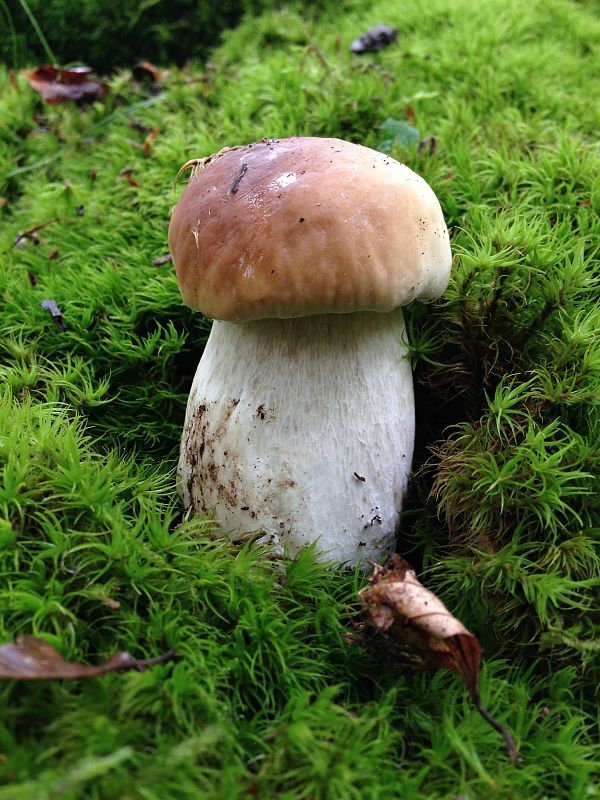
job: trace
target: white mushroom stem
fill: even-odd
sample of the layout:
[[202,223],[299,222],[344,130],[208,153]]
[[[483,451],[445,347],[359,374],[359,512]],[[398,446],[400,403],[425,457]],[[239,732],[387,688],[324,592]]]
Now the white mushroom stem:
[[183,434],[179,467],[180,490],[186,507],[192,507],[194,515],[211,513],[224,535],[259,529],[277,535],[291,556],[315,540],[323,559],[352,563],[378,559],[392,551],[411,464],[414,438],[414,400],[411,368],[406,353],[405,327],[401,308],[389,313],[330,314],[293,319],[270,319],[239,323],[215,321],[192,385]]

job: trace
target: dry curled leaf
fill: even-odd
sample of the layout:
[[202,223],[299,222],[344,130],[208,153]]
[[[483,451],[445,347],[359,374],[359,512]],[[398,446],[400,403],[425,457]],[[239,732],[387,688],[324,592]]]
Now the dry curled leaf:
[[368,586],[361,591],[359,596],[366,616],[369,629],[375,634],[392,658],[416,669],[433,670],[444,668],[454,670],[463,678],[473,702],[483,717],[504,737],[512,764],[519,764],[519,759],[515,744],[508,732],[482,708],[478,686],[478,681],[482,652],[478,641],[455,616],[451,614],[439,598],[419,582],[414,571],[406,561],[395,553],[384,568],[376,564]]
[[160,131],[160,127],[153,127],[148,133],[143,143],[143,154],[146,158],[151,154],[155,140]]
[[140,81],[147,80],[153,83],[159,83],[169,76],[169,70],[161,69],[157,67],[149,61],[139,61],[134,66],[132,70],[133,76],[136,80]]
[[114,655],[105,662],[95,666],[89,666],[65,660],[50,644],[33,636],[19,636],[15,643],[8,643],[0,646],[0,678],[16,680],[60,680],[65,679],[74,680],[97,677],[116,671],[135,670],[142,671],[154,665],[171,660],[175,654],[175,650],[170,650],[154,658],[146,659],[134,659],[128,652],[121,652]]
[[72,101],[81,104],[102,100],[107,92],[107,85],[92,77],[90,67],[83,66],[65,69],[49,64],[41,66],[34,70],[23,71],[30,85],[41,94],[45,101],[50,104],[58,104]]
[[471,694],[477,690],[477,678],[481,661],[481,649],[477,640],[458,619],[452,616],[438,597],[419,582],[415,573],[404,559],[397,555],[393,555],[386,567],[376,566],[368,587],[361,591],[360,597],[370,625],[393,644],[394,650],[402,651],[403,659],[416,668],[425,669],[449,668],[458,672],[465,682]]

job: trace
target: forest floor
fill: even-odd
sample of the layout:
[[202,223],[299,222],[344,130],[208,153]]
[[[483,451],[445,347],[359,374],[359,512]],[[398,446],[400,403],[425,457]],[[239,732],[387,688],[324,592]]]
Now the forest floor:
[[[68,658],[94,664],[121,650],[146,659],[176,647],[177,661],[82,682],[0,682],[0,800],[151,800],[259,798],[285,800],[488,800],[590,800],[600,797],[597,697],[600,640],[598,483],[600,452],[599,156],[598,55],[600,23],[590,3],[567,0],[395,2],[343,2],[317,15],[288,8],[245,21],[225,38],[210,60],[144,78],[124,68],[109,77],[106,97],[86,106],[45,104],[24,76],[0,67],[0,644],[26,633],[41,637]],[[481,642],[486,652],[480,686],[484,704],[515,736],[523,764],[511,766],[501,739],[473,709],[461,680],[453,673],[409,674],[348,643],[366,575],[318,562],[312,549],[281,563],[268,549],[211,538],[209,522],[182,520],[174,473],[186,398],[211,323],[182,306],[166,241],[170,211],[182,189],[173,185],[180,165],[228,146],[290,135],[335,136],[387,151],[425,177],[439,197],[450,230],[454,257],[452,281],[442,300],[406,311],[415,374],[418,428],[413,479],[397,548]],[[375,54],[352,55],[349,43],[382,20],[398,28],[398,40]]]

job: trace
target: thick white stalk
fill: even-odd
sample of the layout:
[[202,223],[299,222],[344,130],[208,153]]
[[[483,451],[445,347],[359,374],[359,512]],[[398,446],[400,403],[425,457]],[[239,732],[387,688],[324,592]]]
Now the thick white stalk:
[[184,503],[196,515],[211,513],[224,535],[260,529],[278,536],[292,556],[302,547],[316,540],[324,558],[341,563],[375,560],[392,551],[411,464],[414,436],[414,398],[410,363],[406,356],[405,328],[401,309],[388,313],[331,314],[297,319],[268,319],[243,323],[215,322],[192,385],[181,446],[179,484]]

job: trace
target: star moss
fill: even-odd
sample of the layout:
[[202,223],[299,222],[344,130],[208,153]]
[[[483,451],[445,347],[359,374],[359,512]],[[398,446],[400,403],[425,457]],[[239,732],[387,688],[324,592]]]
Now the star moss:
[[[126,69],[113,75],[105,101],[85,108],[44,105],[22,77],[0,69],[0,374],[3,382],[0,409],[0,641],[24,632],[42,636],[68,657],[93,662],[122,649],[144,658],[176,646],[180,660],[139,674],[112,675],[83,684],[0,684],[0,800],[92,798],[313,798],[589,798],[597,796],[597,735],[593,727],[600,641],[598,611],[599,305],[598,250],[598,83],[594,65],[600,30],[590,3],[439,0],[424,5],[380,0],[373,5],[351,2],[301,12],[291,6],[242,23],[203,64],[172,70],[155,92],[135,82]],[[481,640],[488,656],[482,675],[483,704],[516,736],[524,766],[511,769],[497,736],[470,707],[458,678],[448,674],[413,675],[392,669],[346,643],[364,576],[318,563],[310,550],[285,565],[261,548],[211,539],[209,521],[183,521],[174,489],[174,468],[186,397],[210,324],[182,307],[171,265],[161,263],[178,167],[226,146],[290,134],[337,136],[378,148],[388,118],[417,127],[422,147],[392,140],[392,154],[424,176],[437,192],[449,225],[455,261],[451,286],[439,302],[407,309],[416,379],[418,436],[414,477],[398,546],[426,582]],[[348,44],[368,27],[383,20],[399,28],[397,43],[374,55],[351,56]],[[62,315],[57,320],[40,303],[52,299]]]

